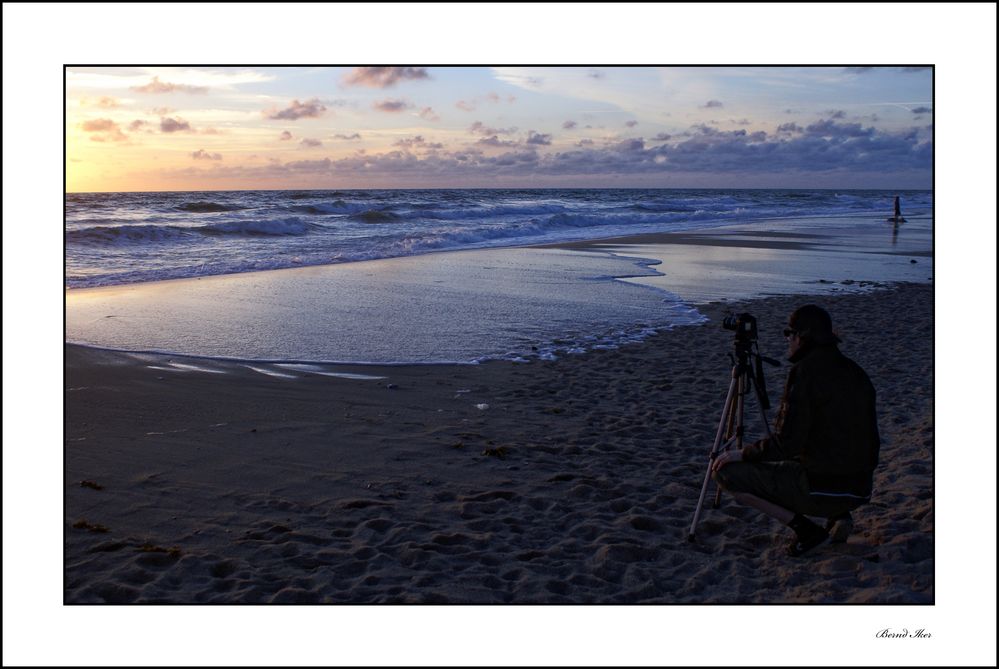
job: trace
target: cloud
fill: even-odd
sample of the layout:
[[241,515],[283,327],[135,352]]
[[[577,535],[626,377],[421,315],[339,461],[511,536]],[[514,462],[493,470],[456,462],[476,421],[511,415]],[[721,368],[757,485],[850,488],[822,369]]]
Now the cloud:
[[612,145],[610,148],[615,151],[623,151],[627,152],[640,151],[644,150],[644,141],[641,137],[637,139],[628,139]]
[[[501,96],[495,92],[490,92],[485,95],[477,98],[476,101],[483,100],[493,104],[499,104],[504,100]],[[508,95],[506,98],[506,103],[511,104],[516,101],[516,97],[512,95]]]
[[552,134],[544,134],[538,133],[529,129],[526,143],[532,145],[550,145],[552,141]]
[[824,137],[846,138],[870,136],[874,134],[875,131],[873,127],[864,128],[858,123],[850,123],[838,124],[831,120],[823,120],[806,126],[804,132],[808,135]]
[[385,99],[387,100],[378,101],[372,104],[374,109],[385,112],[394,113],[400,112],[411,107],[409,103],[403,100]]
[[430,121],[434,122],[440,120],[440,118],[434,111],[431,107],[425,107],[419,112],[419,116],[424,119]]
[[703,109],[718,108],[722,108],[723,104],[721,101],[712,99],[708,101],[700,107]]
[[425,67],[357,67],[344,77],[343,82],[348,85],[357,85],[375,88],[385,88],[393,86],[400,81],[430,79]]
[[179,92],[194,94],[202,94],[207,93],[209,89],[203,86],[196,86],[181,84],[176,84],[160,81],[158,76],[154,76],[148,84],[141,86],[132,87],[132,90],[143,93],[162,94],[166,93]]
[[932,71],[932,66],[907,66],[902,69],[903,72],[909,73],[913,73],[927,71]]
[[932,113],[932,108],[924,106],[920,106],[915,108],[911,110],[913,114],[919,114]]
[[[503,102],[503,98],[498,94],[494,92],[490,92],[482,96],[478,96],[472,99],[466,100],[460,100],[455,103],[455,107],[467,112],[471,112],[476,110],[480,102],[484,102],[492,104],[499,104]],[[508,95],[505,99],[508,104],[514,103],[517,98],[512,95]]]
[[749,133],[745,130],[723,132],[711,128],[701,129],[682,142],[659,148],[669,168],[703,172],[733,172],[739,170],[769,172],[795,171],[806,172],[822,172],[831,170],[854,171],[864,168],[877,171],[885,164],[891,164],[900,169],[929,169],[932,164],[932,145],[919,142],[915,132],[894,133],[878,132],[873,128],[863,128],[858,124],[839,124],[831,120],[823,120],[809,126],[798,136],[790,139],[771,137],[762,131]]
[[510,166],[516,166],[523,169],[529,165],[537,164],[539,159],[538,154],[532,150],[525,150],[527,151],[510,152],[493,157],[483,159],[487,164],[491,164],[499,167]]
[[594,145],[594,141],[592,139],[584,138],[578,141],[576,145],[577,146],[581,147]]
[[325,105],[320,102],[318,98],[313,98],[303,103],[296,99],[291,104],[288,108],[279,111],[275,110],[270,110],[263,112],[266,118],[274,120],[297,120],[301,118],[317,118],[323,115],[327,109]]
[[301,140],[300,145],[306,148],[314,148],[321,147],[322,143],[320,140],[312,138],[305,138]]
[[564,129],[573,129],[577,127],[578,123],[576,121],[570,120],[566,120],[568,121],[563,122],[562,127]]
[[145,127],[150,125],[150,123],[144,120],[135,120],[130,123],[128,127],[129,131],[134,132],[138,131]]
[[496,147],[507,147],[518,146],[520,142],[509,140],[500,140],[497,135],[493,135],[490,137],[485,137],[477,140],[476,144],[480,145]]
[[438,150],[443,148],[443,144],[439,143],[431,143],[426,141],[423,137],[418,135],[412,138],[404,138],[393,143],[393,146],[398,146],[404,148],[422,149],[431,150]]
[[638,125],[638,121],[632,120],[625,122],[625,125],[629,128],[633,128]]
[[281,133],[281,134],[279,138],[281,141],[287,141],[292,139],[293,137],[292,133],[286,130]]
[[117,123],[109,119],[97,119],[93,120],[85,121],[79,126],[86,132],[91,133],[90,137],[91,141],[102,142],[115,142],[126,141],[127,137],[121,130]]
[[[335,160],[298,161],[257,166],[216,166],[201,173],[207,178],[226,176],[256,177],[279,177],[300,174],[386,179],[435,177],[452,182],[508,176],[523,179],[545,176],[608,176],[694,174],[709,176],[780,175],[783,179],[798,175],[819,175],[826,180],[831,175],[857,179],[857,175],[883,174],[885,164],[900,172],[931,175],[933,147],[924,129],[913,128],[900,132],[888,132],[825,120],[816,124],[812,131],[789,136],[739,130],[721,131],[709,126],[700,126],[666,144],[646,146],[643,140],[630,140],[602,147],[582,142],[575,148],[542,154],[530,147],[517,147],[501,152],[484,152],[471,149],[417,153],[401,150],[378,154],[359,154]],[[479,141],[501,143],[496,136]]]
[[159,116],[167,116],[177,110],[167,107],[154,107],[149,111],[153,114]]
[[113,129],[118,127],[116,123],[109,119],[97,119],[83,122],[81,126],[84,131],[91,132],[100,132],[113,130]]
[[191,154],[193,159],[198,160],[204,160],[219,161],[223,159],[222,155],[219,153],[211,153],[207,152],[202,149],[200,149]]
[[596,69],[592,69],[587,72],[587,77],[594,79],[601,79],[605,77],[605,73]]
[[161,131],[165,133],[184,132],[191,132],[193,129],[188,122],[180,118],[165,117],[161,118],[160,127]]
[[493,128],[485,125],[480,121],[475,121],[469,128],[469,132],[474,134],[489,135],[512,134],[517,131],[517,127],[503,128]]
[[337,134],[333,135],[334,139],[347,141],[358,140],[362,139],[361,135],[355,132],[349,135],[343,134]]
[[410,147],[421,144],[425,141],[423,137],[418,135],[412,138],[406,138],[398,140],[392,144],[393,146]]
[[829,110],[825,113],[827,113],[831,119],[842,119],[846,117],[845,111],[841,110]]
[[328,157],[320,160],[303,160],[290,162],[280,166],[287,170],[295,172],[328,172],[334,164]]
[[862,66],[860,67],[846,67],[844,70],[845,72],[853,74],[861,74],[869,72],[875,68],[867,66]]
[[98,107],[108,109],[112,109],[120,107],[120,103],[117,99],[112,97],[105,96],[100,98],[95,102],[93,104]]
[[665,133],[659,133],[654,137],[653,137],[651,141],[655,141],[659,142],[663,141],[667,141],[671,139],[672,135]]
[[777,127],[777,133],[801,133],[805,130],[800,126],[793,122],[782,124]]

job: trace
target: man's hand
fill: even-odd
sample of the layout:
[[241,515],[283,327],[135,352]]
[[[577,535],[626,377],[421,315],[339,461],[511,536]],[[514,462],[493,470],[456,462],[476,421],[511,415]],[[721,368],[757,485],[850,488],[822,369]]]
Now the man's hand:
[[722,453],[716,458],[712,464],[711,471],[716,472],[729,463],[734,462],[743,461],[742,450],[732,449]]

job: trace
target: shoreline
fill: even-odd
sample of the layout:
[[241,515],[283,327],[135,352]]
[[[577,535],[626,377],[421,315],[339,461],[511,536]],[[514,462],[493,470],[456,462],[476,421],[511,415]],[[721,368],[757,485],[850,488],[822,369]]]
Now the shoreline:
[[[885,255],[875,261],[861,242],[802,231],[758,230],[750,224],[697,232],[659,233],[497,249],[450,250],[407,257],[66,290],[66,341],[111,350],[241,362],[378,365],[437,364],[478,364],[488,359],[525,360],[576,355],[580,350],[621,345],[648,337],[650,333],[699,321],[700,305],[772,295],[824,295],[933,280],[921,251]],[[399,340],[398,323],[408,323],[406,333],[423,333],[420,339]],[[448,330],[448,341],[443,348],[429,333]],[[257,332],[256,341],[238,344],[246,331]],[[654,293],[636,293],[628,285],[654,289]],[[544,284],[558,285],[558,291],[544,291]],[[320,340],[322,331],[333,339]]]
[[[760,230],[760,226],[801,221],[819,221],[852,220],[849,216],[812,217],[797,215],[784,217],[762,217],[742,222],[720,219],[713,221],[697,221],[713,223],[707,227],[697,227],[666,232],[646,232],[550,242],[532,241],[510,245],[449,248],[425,251],[413,254],[348,260],[343,262],[308,264],[294,264],[289,266],[235,271],[216,274],[171,277],[127,283],[116,283],[88,286],[64,286],[64,291],[77,291],[104,288],[125,287],[167,282],[270,272],[339,266],[472,251],[495,251],[509,249],[527,249],[602,250],[600,246],[661,244],[735,246],[802,250],[807,248],[807,242],[772,243],[749,240],[730,240],[725,237],[744,235],[748,232],[754,236],[774,239],[787,238],[803,240],[825,240],[829,235],[804,232],[791,232],[775,230]],[[898,252],[905,255],[932,256],[931,249],[914,253]]]
[[[387,377],[377,381],[304,374],[293,380],[233,367],[222,374],[196,370],[172,373],[151,368],[125,354],[66,345],[65,502],[66,602],[596,603],[933,602],[933,344],[905,325],[914,318],[933,323],[932,284],[901,284],[890,290],[822,296],[844,338],[843,351],[866,368],[877,388],[884,443],[875,499],[856,513],[857,531],[847,544],[820,548],[809,558],[794,562],[780,555],[783,528],[728,500],[704,516],[697,545],[685,546],[685,535],[730,371],[731,333],[717,326],[722,313],[746,308],[759,318],[761,353],[782,358],[779,331],[788,312],[804,298],[796,295],[703,306],[709,322],[657,333],[639,345],[523,364],[497,360],[471,365],[362,366],[363,372]],[[786,366],[767,375],[770,399],[776,405]]]

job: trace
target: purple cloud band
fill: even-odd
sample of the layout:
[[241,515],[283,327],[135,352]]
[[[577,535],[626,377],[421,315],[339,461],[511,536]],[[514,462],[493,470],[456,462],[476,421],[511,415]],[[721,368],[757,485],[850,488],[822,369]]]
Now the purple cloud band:
[[380,154],[359,154],[335,160],[296,161],[262,167],[215,168],[212,173],[259,177],[301,174],[419,176],[428,174],[461,177],[552,175],[622,175],[688,173],[812,173],[881,171],[884,165],[892,165],[893,170],[929,173],[932,167],[933,140],[921,137],[921,131],[915,128],[902,132],[886,132],[852,123],[838,123],[830,119],[774,133],[744,130],[721,131],[706,125],[697,126],[682,135],[656,137],[652,146],[640,137],[598,147],[580,142],[578,148],[540,153],[538,144],[512,147],[494,136],[480,141],[488,145],[505,146],[511,150],[496,155],[473,148],[438,150],[418,155],[403,149]]

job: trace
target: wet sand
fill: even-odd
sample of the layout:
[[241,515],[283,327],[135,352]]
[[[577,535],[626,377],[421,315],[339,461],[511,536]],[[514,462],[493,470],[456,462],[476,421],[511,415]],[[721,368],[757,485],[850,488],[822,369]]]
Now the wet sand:
[[[641,344],[530,363],[492,362],[475,366],[316,367],[306,371],[261,364],[258,371],[233,363],[118,353],[66,346],[65,602],[366,603],[934,603],[933,400],[932,340],[910,326],[914,318],[932,332],[933,288],[908,284],[863,294],[824,295],[815,299],[831,311],[846,353],[865,367],[877,388],[883,444],[874,500],[856,512],[856,532],[845,545],[826,545],[798,561],[782,555],[787,529],[728,499],[704,516],[696,545],[684,541],[728,380],[732,333],[719,327],[726,311],[747,309],[759,318],[763,353],[782,358],[784,345],[779,333],[789,312],[808,299],[792,295],[701,308],[709,322],[662,332]],[[771,399],[776,401],[786,372],[767,370]],[[331,371],[385,377],[377,379],[322,375]]]

